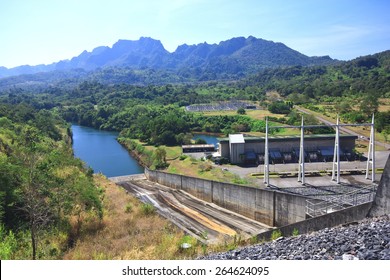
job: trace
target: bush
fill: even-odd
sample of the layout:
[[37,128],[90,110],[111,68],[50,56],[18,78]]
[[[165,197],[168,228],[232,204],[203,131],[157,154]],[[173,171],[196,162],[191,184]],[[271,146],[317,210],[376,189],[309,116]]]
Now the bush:
[[7,232],[5,228],[1,223],[0,225],[0,259],[3,260],[12,259],[12,257],[14,253],[17,248],[17,241],[12,231]]
[[268,106],[268,110],[272,113],[279,114],[288,114],[291,112],[291,108],[290,105],[282,101],[277,101],[275,102],[274,102]]
[[206,163],[200,163],[198,167],[199,168],[199,172],[202,172],[200,173],[210,171],[212,169],[212,165],[210,163],[204,162]]
[[179,158],[180,161],[181,159],[181,161],[186,159],[187,157],[188,159],[188,156],[183,154],[183,156],[182,154]]
[[141,205],[141,211],[143,215],[147,216],[152,215],[156,212],[156,208],[151,204],[147,203]]
[[272,231],[271,238],[271,240],[275,240],[281,237],[282,235],[281,231],[279,229],[277,230]]
[[246,114],[246,112],[244,108],[240,108],[237,110],[237,114],[244,115]]
[[126,204],[125,208],[125,212],[128,213],[132,212],[133,207],[131,203],[130,202]]

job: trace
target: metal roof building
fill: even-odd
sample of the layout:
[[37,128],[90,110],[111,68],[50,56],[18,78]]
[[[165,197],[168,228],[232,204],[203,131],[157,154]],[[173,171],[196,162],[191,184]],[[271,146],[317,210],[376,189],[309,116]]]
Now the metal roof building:
[[[239,164],[248,163],[248,161],[253,161],[253,154],[257,154],[257,161],[259,162],[263,161],[265,149],[265,137],[247,137],[241,134],[232,134],[225,138],[218,138],[219,142],[219,152],[221,156],[229,159],[232,164]],[[269,155],[270,161],[275,163],[280,162],[293,161],[296,156],[296,151],[300,146],[300,136],[274,136],[269,138]],[[305,135],[305,153],[307,156],[306,160],[328,160],[333,157],[333,149],[335,141],[335,135],[327,134],[329,135]],[[348,135],[340,135],[340,142],[341,154],[351,154],[355,147],[355,142],[358,136]]]

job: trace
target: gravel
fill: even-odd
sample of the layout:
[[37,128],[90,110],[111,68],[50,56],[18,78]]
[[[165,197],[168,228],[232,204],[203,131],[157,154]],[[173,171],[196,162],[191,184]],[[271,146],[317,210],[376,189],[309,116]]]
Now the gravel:
[[217,260],[308,260],[390,260],[390,214],[384,216],[366,219],[358,223],[354,223],[333,228],[327,228],[310,234],[300,235],[293,237],[281,237],[273,241],[269,242],[237,249],[227,252],[214,254],[201,257],[200,259]]

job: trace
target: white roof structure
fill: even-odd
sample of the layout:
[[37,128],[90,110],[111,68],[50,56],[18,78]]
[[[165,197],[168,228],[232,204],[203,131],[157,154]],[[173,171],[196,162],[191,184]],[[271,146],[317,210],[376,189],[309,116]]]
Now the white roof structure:
[[245,143],[244,137],[243,134],[229,134],[229,140],[230,144],[234,144]]

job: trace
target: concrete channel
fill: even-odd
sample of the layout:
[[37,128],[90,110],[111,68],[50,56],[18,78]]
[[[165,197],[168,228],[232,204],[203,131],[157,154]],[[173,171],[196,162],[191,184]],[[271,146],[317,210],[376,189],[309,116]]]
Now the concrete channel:
[[247,239],[260,233],[270,230],[272,227],[256,221],[218,206],[213,203],[203,201],[181,190],[174,189],[146,180],[145,176],[140,174],[131,176],[108,178],[125,189],[137,197],[143,202],[152,204],[160,215],[168,219],[185,232],[190,235],[205,243],[218,243],[236,238]]

